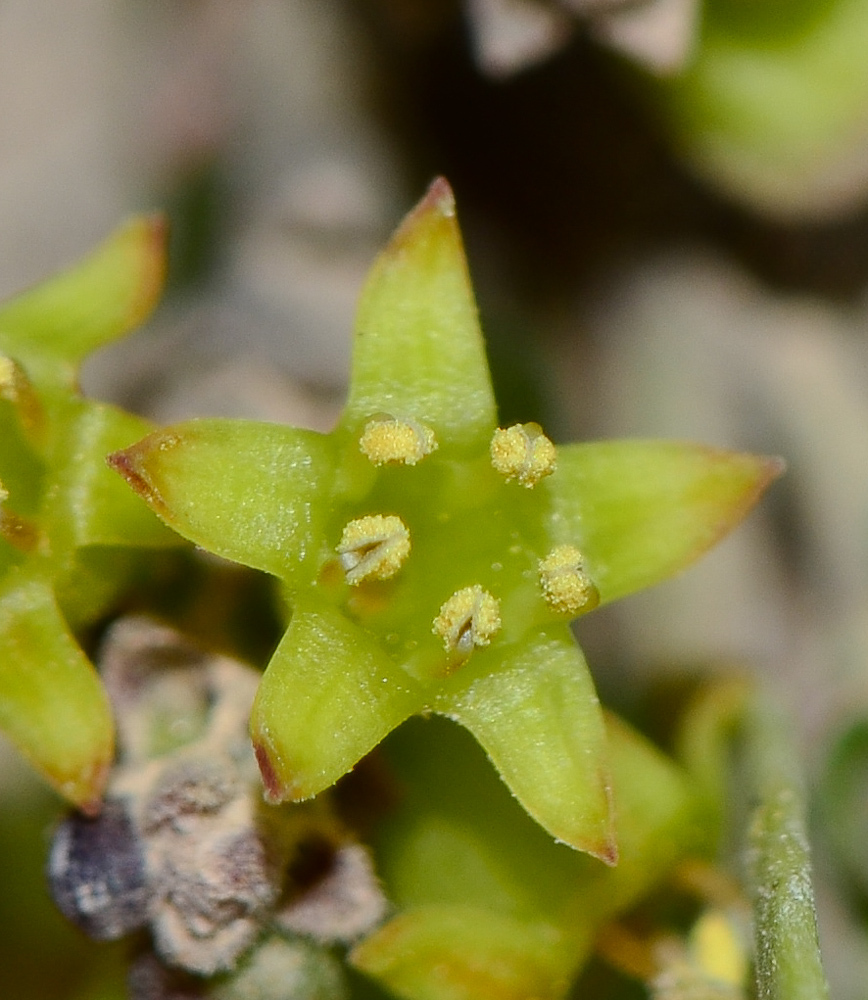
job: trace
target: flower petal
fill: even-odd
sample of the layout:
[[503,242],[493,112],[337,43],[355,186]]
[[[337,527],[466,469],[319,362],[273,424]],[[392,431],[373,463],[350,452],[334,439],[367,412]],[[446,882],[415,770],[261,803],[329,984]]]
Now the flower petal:
[[473,674],[471,663],[454,675],[446,685],[444,695],[436,708],[468,728],[486,751],[510,789],[529,814],[559,840],[614,865],[618,857],[614,835],[607,744],[599,702],[583,656],[567,627],[531,632],[521,643],[509,648],[500,667],[493,672]]
[[0,727],[38,770],[68,800],[86,811],[97,811],[113,753],[113,724],[108,698],[93,667],[69,633],[49,587],[39,580],[25,577],[12,570],[0,591]]
[[276,801],[308,799],[331,785],[405,719],[424,707],[424,695],[419,685],[388,657],[373,638],[329,604],[305,594],[294,606],[292,620],[264,675],[252,711],[251,732],[269,798]]
[[341,424],[353,434],[360,433],[366,421],[378,413],[388,413],[397,418],[417,420],[433,429],[441,447],[461,449],[486,446],[497,417],[484,346],[457,221],[452,193],[445,180],[437,179],[416,209],[410,214],[374,264],[362,294],[357,316],[350,393]]
[[315,570],[327,511],[327,498],[332,476],[331,440],[319,433],[278,425],[232,420],[212,419],[188,422],[153,433],[136,444],[109,457],[109,462],[169,525],[186,538],[218,555],[271,573],[296,585],[309,583]]
[[9,301],[0,310],[0,348],[23,364],[34,381],[40,385],[61,383],[69,387],[74,385],[78,363],[94,349],[120,337],[141,323],[153,309],[161,293],[165,271],[166,224],[161,216],[140,216],[132,219],[86,257],[68,270]]
[[551,532],[558,540],[578,546],[583,555],[585,567],[604,604],[655,583],[677,572],[700,556],[743,518],[771,481],[784,471],[781,460],[672,441],[623,440],[560,446],[557,473],[547,481],[552,495]]

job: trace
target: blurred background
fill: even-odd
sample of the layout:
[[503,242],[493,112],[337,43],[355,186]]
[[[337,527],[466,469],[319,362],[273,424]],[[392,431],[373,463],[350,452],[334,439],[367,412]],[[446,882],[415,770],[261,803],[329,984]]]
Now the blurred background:
[[[504,421],[537,419],[559,440],[615,436],[672,437],[783,455],[789,470],[742,529],[687,575],[587,618],[579,633],[604,699],[629,715],[651,683],[698,669],[756,673],[790,714],[813,798],[821,932],[834,996],[857,1000],[868,982],[868,313],[868,3],[860,0],[152,0],[5,0],[0,6],[0,297],[15,292],[86,252],[132,210],[164,210],[172,222],[170,289],[149,326],[91,361],[85,389],[162,422],[209,414],[256,417],[328,429],[344,397],[355,301],[368,266],[394,226],[439,173],[454,186]],[[92,997],[103,972],[79,960],[76,940],[34,890],[56,808],[5,751],[0,758],[0,976],[28,986],[8,996]],[[33,934],[59,957],[51,970],[32,948]]]

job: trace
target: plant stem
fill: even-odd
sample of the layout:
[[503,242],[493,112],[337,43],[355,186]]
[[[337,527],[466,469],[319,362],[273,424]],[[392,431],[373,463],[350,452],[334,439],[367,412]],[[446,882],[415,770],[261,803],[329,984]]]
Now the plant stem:
[[796,755],[788,737],[785,722],[773,707],[760,697],[746,714],[747,760],[750,769],[754,799],[758,804],[754,809],[748,835],[748,875],[753,892],[757,987],[758,1000],[826,1000],[828,989],[820,957],[807,835],[805,828],[803,791],[797,772]]

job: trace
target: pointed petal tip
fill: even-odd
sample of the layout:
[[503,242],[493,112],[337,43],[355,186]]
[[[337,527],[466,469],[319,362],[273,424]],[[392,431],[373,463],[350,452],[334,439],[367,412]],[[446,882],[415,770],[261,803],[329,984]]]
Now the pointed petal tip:
[[444,216],[449,217],[455,215],[455,200],[453,190],[444,176],[438,176],[431,183],[419,207],[437,211]]
[[617,867],[619,860],[619,852],[617,843],[614,837],[609,837],[600,851],[590,852],[609,867]]
[[[56,789],[65,799],[73,804],[81,813],[90,818],[98,816],[103,807],[103,799],[109,776],[113,754],[113,741],[109,746],[107,755],[92,762],[73,778],[58,781],[55,785]],[[51,781],[50,771],[48,776]]]
[[162,213],[152,213],[136,217],[131,226],[141,251],[142,259],[140,276],[139,293],[136,300],[131,305],[130,325],[136,326],[147,318],[159,302],[166,280],[168,265],[168,255],[167,251],[169,230],[168,218]]
[[279,773],[279,769],[265,740],[260,737],[255,737],[253,743],[254,753],[263,783],[263,794],[266,801],[272,805],[277,805],[287,802],[300,802],[312,797],[315,793],[305,789],[298,784],[287,780]]
[[140,496],[158,513],[166,513],[167,505],[152,481],[147,475],[141,457],[141,442],[128,448],[109,454],[106,458],[107,465],[122,476],[136,493]]
[[613,823],[613,802],[611,794],[607,796],[609,803],[609,816],[604,830],[599,834],[589,834],[587,828],[578,830],[575,835],[562,836],[555,834],[555,840],[599,860],[609,867],[616,867],[619,862],[619,846]]
[[785,459],[779,456],[761,456],[761,460],[764,466],[766,474],[764,485],[768,485],[776,479],[784,475],[787,470],[787,464]]
[[156,211],[140,216],[141,223],[150,235],[152,243],[160,248],[164,247],[167,241],[169,232],[169,223],[166,214],[162,212]]
[[263,783],[265,800],[272,805],[277,805],[285,801],[289,797],[286,790],[277,773],[266,746],[260,742],[254,742],[254,753]]
[[404,219],[393,238],[393,245],[400,246],[410,240],[420,226],[438,219],[447,220],[455,220],[456,210],[454,194],[447,180],[442,176],[436,178],[430,185],[426,193]]
[[82,814],[89,818],[96,818],[101,812],[104,804],[104,800],[101,793],[99,796],[92,797],[80,802],[75,803]]
[[751,470],[750,481],[745,484],[740,503],[733,503],[728,523],[722,527],[721,536],[739,523],[755,505],[772,483],[786,472],[786,462],[782,457],[733,452],[722,452],[723,460],[743,460]]

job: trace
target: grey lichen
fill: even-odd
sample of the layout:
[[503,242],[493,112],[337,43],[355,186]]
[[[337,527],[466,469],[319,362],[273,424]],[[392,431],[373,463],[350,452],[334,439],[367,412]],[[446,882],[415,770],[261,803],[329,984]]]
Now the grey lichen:
[[[48,870],[52,891],[61,911],[92,937],[112,940],[144,927],[150,928],[154,962],[138,961],[130,979],[133,998],[198,995],[184,975],[207,977],[235,971],[244,957],[257,947],[262,961],[280,951],[280,963],[301,961],[290,946],[264,951],[263,943],[276,934],[302,936],[328,943],[352,941],[384,918],[386,904],[365,849],[355,843],[324,800],[302,805],[274,807],[264,804],[261,782],[248,735],[249,712],[259,678],[258,671],[225,657],[204,654],[173,631],[143,619],[129,619],[116,624],[107,638],[102,660],[105,679],[119,720],[120,760],[112,776],[102,816],[92,821],[75,814],[59,825]],[[319,844],[327,863],[313,867],[302,863],[311,842]]]

